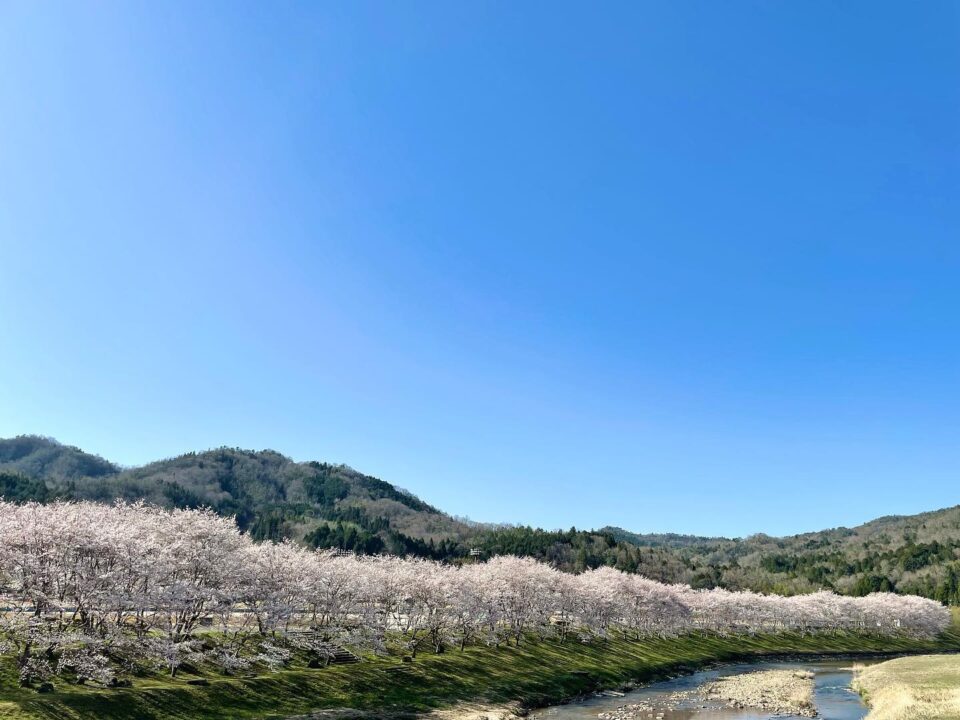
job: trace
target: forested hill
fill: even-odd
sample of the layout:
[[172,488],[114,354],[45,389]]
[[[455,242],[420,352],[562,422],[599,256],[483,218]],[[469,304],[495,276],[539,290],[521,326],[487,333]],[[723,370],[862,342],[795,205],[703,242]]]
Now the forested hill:
[[106,502],[116,499],[141,500],[167,507],[210,507],[220,514],[235,516],[239,526],[257,539],[292,539],[322,546],[338,546],[362,552],[430,555],[432,546],[464,532],[466,525],[437,510],[415,496],[392,485],[344,466],[315,462],[298,463],[272,450],[254,451],[226,448],[187,454],[124,470],[98,457],[47,438],[24,436],[0,442],[0,488],[9,499],[85,499]]
[[617,527],[608,527],[601,529],[616,538],[640,546],[682,548],[705,546],[709,546],[727,541],[724,537],[710,537],[669,533],[636,533]]
[[50,438],[34,436],[21,436],[11,439],[0,439],[0,470],[33,478],[43,478],[52,482],[82,478],[98,478],[117,474],[121,468],[96,455],[92,455],[75,447],[63,445]]
[[757,535],[742,540],[670,534],[639,534],[618,528],[548,531],[527,527],[486,525],[455,519],[404,490],[346,466],[315,462],[296,462],[276,452],[224,448],[189,454],[126,470],[104,459],[44,437],[23,436],[0,441],[0,495],[9,500],[89,499],[108,503],[116,499],[141,500],[168,507],[211,507],[220,514],[235,516],[240,527],[255,539],[288,539],[314,547],[334,547],[357,552],[414,555],[450,561],[504,554],[532,556],[572,572],[607,564],[666,582],[683,582],[698,587],[722,587],[788,594],[826,588],[862,596],[877,589],[910,592],[960,605],[960,506],[913,516],[879,518],[864,525],[780,538]]
[[[738,539],[651,536],[654,542],[670,546],[693,574],[685,580],[704,587],[721,586],[790,594],[828,588],[847,594],[864,595],[874,591],[889,590],[925,596],[960,605],[960,506],[915,515],[883,517],[853,528],[844,527],[786,537],[759,535]],[[617,539],[642,545],[647,537],[616,528],[605,528]]]

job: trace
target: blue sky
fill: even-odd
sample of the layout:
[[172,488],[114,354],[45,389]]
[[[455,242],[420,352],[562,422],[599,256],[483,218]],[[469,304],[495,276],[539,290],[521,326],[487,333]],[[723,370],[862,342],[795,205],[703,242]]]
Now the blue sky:
[[0,436],[43,433],[128,465],[218,445],[279,449],[295,458],[341,461],[414,491],[445,510],[483,520],[737,535],[802,531],[958,504],[960,492],[960,10],[954,2],[664,2],[638,3],[1,3],[0,26]]

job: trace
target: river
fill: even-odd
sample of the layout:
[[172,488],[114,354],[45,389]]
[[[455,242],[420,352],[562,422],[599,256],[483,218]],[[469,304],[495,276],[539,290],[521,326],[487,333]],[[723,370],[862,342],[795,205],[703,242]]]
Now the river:
[[[768,662],[728,665],[649,685],[626,693],[621,697],[598,696],[568,704],[542,709],[532,713],[531,717],[540,720],[596,720],[600,712],[612,712],[623,706],[633,704],[649,704],[652,708],[635,715],[639,719],[659,718],[663,720],[767,720],[772,717],[769,713],[715,706],[701,699],[676,701],[676,694],[695,690],[701,685],[719,677],[759,670],[780,669],[804,669],[814,673],[814,694],[819,717],[825,720],[862,720],[868,712],[857,694],[850,689],[852,678],[851,666],[854,661],[823,660],[795,662]],[[858,664],[869,664],[870,661],[857,660]],[[782,718],[797,716],[776,716]]]

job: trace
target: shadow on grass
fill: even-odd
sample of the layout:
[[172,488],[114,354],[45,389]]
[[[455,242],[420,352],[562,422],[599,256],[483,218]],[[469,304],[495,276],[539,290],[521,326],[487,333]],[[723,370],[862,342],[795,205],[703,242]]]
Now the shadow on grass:
[[534,708],[603,688],[657,679],[713,663],[765,656],[939,652],[960,650],[960,634],[956,625],[938,641],[916,641],[847,634],[808,636],[794,635],[721,637],[709,634],[692,634],[677,638],[636,641],[617,639],[585,644],[573,640],[524,643],[518,647],[469,647],[465,650],[419,656],[414,663],[399,663],[397,658],[368,658],[364,663],[309,670],[291,670],[249,679],[208,676],[209,686],[187,685],[185,679],[154,679],[137,681],[132,689],[103,690],[59,683],[55,693],[43,695],[13,687],[8,670],[0,672],[0,707],[9,709],[2,715],[17,720],[59,720],[95,718],[105,720],[226,720],[292,716],[322,709],[343,708],[374,712],[380,718],[400,718],[465,701],[497,703],[518,702]]

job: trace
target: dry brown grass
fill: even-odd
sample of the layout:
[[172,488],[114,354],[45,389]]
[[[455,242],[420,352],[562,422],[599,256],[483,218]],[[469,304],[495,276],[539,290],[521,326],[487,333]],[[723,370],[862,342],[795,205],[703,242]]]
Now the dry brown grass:
[[871,709],[868,720],[960,720],[960,655],[929,655],[901,658],[864,668],[858,668],[854,687],[863,694]]

